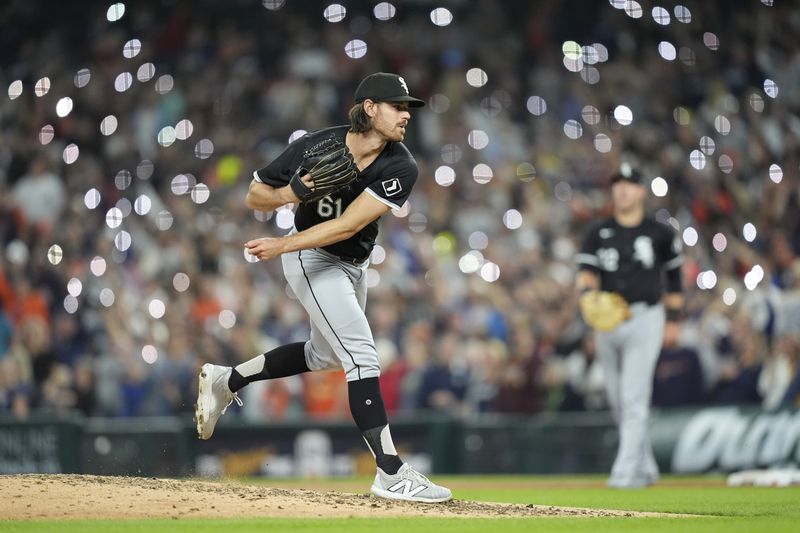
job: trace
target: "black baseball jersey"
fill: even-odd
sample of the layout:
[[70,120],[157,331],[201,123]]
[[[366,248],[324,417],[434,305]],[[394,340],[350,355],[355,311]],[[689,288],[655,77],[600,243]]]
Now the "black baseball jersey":
[[[379,201],[394,209],[399,209],[408,198],[418,176],[418,168],[415,160],[407,148],[400,142],[388,142],[376,159],[366,168],[358,173],[357,178],[348,186],[316,201],[300,204],[295,213],[295,227],[300,231],[339,216],[365,190]],[[306,149],[326,138],[334,137],[344,142],[349,126],[343,125],[308,133],[294,141],[270,164],[254,173],[254,179],[274,187],[282,187],[288,184],[292,176],[301,163]],[[349,239],[326,246],[325,250],[338,256],[353,258],[367,258],[373,249],[378,232],[378,221],[374,220]]]
[[659,302],[664,291],[664,272],[672,279],[669,290],[675,290],[676,279],[678,286],[676,292],[680,290],[680,267],[683,262],[682,246],[679,238],[672,228],[646,216],[641,224],[635,227],[624,227],[618,224],[614,218],[603,221],[593,226],[587,234],[580,252],[576,257],[579,268],[591,271],[601,276],[601,290],[619,292],[629,303],[642,302],[653,304]]

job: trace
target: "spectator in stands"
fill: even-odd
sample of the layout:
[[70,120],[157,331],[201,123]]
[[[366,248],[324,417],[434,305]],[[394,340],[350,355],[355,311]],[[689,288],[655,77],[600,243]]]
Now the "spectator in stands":
[[561,361],[563,375],[561,399],[558,409],[562,411],[572,411],[599,410],[608,408],[602,367],[597,361],[593,334],[589,332],[582,337],[582,342]]
[[438,410],[457,413],[461,412],[469,380],[470,369],[465,366],[463,357],[464,345],[460,342],[458,333],[450,332],[441,336],[435,343],[431,359],[428,363],[422,375],[416,404],[416,408],[422,410]]
[[30,225],[45,233],[49,233],[55,224],[59,223],[61,213],[66,203],[66,190],[60,177],[54,173],[46,155],[39,154],[34,157],[26,174],[20,177],[12,189],[11,194],[14,202],[21,210],[25,223]]
[[731,336],[733,353],[723,370],[721,378],[712,394],[715,402],[721,404],[759,404],[762,400],[758,387],[759,377],[767,351],[767,344],[763,334],[751,327],[749,316],[739,315],[735,321]]
[[695,349],[679,344],[679,330],[668,328],[665,332],[663,346],[657,362],[654,377],[652,400],[653,407],[669,408],[696,405],[701,405],[706,399],[704,380],[698,353]]

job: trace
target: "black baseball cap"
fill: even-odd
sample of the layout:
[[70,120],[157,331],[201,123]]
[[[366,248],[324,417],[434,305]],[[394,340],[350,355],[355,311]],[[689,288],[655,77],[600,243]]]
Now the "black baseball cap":
[[611,176],[611,183],[613,184],[621,181],[625,181],[636,184],[641,185],[643,184],[643,182],[641,174],[629,164],[623,163],[620,168],[619,171]]
[[355,102],[359,103],[367,99],[386,102],[407,102],[410,107],[421,107],[425,105],[424,101],[410,96],[406,82],[401,76],[391,73],[378,72],[365,77],[360,83],[355,92]]

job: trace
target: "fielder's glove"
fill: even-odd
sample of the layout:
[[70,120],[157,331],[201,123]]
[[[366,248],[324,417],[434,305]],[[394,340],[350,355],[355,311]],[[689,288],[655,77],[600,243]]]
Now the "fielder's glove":
[[596,330],[606,332],[614,329],[630,317],[630,311],[628,303],[619,293],[606,291],[595,290],[591,290],[582,294],[579,301],[580,310],[584,320],[589,326]]
[[[357,169],[352,156],[346,144],[335,138],[331,137],[316,144],[305,151],[302,163],[290,180],[289,184],[301,203],[313,202],[350,184],[357,177]],[[300,178],[306,174],[310,175],[312,182],[309,188]]]

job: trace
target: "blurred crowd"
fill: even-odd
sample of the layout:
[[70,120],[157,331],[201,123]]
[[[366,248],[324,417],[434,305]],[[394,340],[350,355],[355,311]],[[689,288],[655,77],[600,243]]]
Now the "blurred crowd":
[[[94,417],[192,414],[197,372],[204,362],[234,365],[281,344],[308,338],[307,316],[287,289],[278,262],[247,262],[242,244],[251,238],[285,233],[292,213],[253,213],[243,205],[251,174],[280,152],[296,132],[345,123],[355,87],[363,75],[380,70],[400,73],[428,106],[413,113],[406,143],[417,158],[421,175],[405,209],[385,216],[372,262],[367,310],[381,359],[384,398],[390,414],[436,409],[458,415],[606,409],[602,371],[595,363],[592,337],[576,311],[574,255],[589,224],[610,213],[607,180],[623,159],[633,161],[654,183],[648,206],[656,217],[675,226],[685,243],[686,317],[678,337],[666,339],[655,377],[653,400],[655,407],[744,403],[769,409],[797,406],[800,399],[800,178],[800,4],[788,2],[706,2],[667,6],[668,24],[656,21],[649,2],[614,2],[396,2],[348,2],[344,19],[319,2],[130,2],[121,18],[112,22],[108,3],[52,3],[12,0],[0,6],[0,85],[9,92],[0,96],[0,412],[19,416],[76,409]],[[254,384],[244,389],[241,416],[254,420],[347,417],[346,385],[340,373],[331,371]],[[453,23],[432,22],[431,10],[447,6]],[[613,112],[622,104],[633,114],[630,125]],[[578,59],[568,52],[567,40],[583,46]],[[366,43],[366,55],[359,56],[356,38]]]

